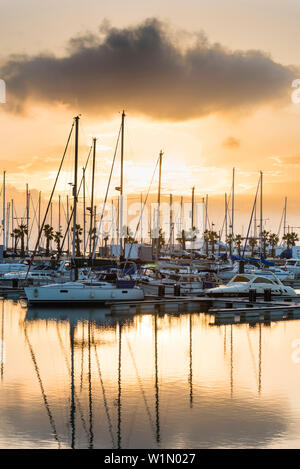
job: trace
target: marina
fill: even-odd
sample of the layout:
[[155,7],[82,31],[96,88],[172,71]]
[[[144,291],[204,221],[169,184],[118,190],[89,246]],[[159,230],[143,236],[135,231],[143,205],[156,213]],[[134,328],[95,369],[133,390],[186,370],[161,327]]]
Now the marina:
[[[0,450],[52,450],[95,450],[100,464],[119,464],[133,467],[148,464],[202,464],[203,449],[300,449],[300,253],[299,190],[300,164],[299,121],[300,117],[299,2],[236,1],[232,2],[177,0],[135,0],[48,2],[10,0],[0,5]],[[65,451],[67,458],[79,451]]]

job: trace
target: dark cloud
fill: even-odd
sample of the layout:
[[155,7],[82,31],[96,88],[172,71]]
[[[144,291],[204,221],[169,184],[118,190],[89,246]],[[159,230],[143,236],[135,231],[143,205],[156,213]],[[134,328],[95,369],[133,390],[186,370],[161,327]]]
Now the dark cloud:
[[222,142],[222,146],[225,148],[231,148],[229,149],[235,148],[239,148],[241,144],[240,140],[234,137],[231,136],[227,138]]
[[259,51],[231,51],[218,44],[212,44],[201,34],[195,35],[193,43],[183,48],[180,41],[184,34],[171,34],[166,25],[155,19],[150,19],[134,27],[119,29],[106,25],[100,29],[98,35],[89,33],[82,37],[77,37],[70,40],[65,58],[47,54],[32,57],[24,56],[10,57],[0,70],[1,76],[7,81],[8,95],[6,108],[18,112],[24,112],[32,103],[64,103],[77,112],[102,116],[114,113],[124,108],[133,113],[146,115],[157,119],[182,120],[200,117],[213,113],[227,113],[249,111],[259,105],[272,104],[276,102],[290,103],[290,85],[294,75],[294,69],[275,62],[268,56]]

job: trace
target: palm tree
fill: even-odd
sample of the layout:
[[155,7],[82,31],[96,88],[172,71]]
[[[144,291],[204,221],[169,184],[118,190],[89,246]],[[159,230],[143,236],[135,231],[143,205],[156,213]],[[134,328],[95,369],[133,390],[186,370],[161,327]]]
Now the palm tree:
[[58,252],[60,252],[60,241],[62,237],[63,239],[63,237],[60,231],[56,231],[53,237],[56,244],[57,253]]
[[125,243],[131,244],[135,243],[132,230],[127,226],[124,226],[123,229],[123,234],[125,241]]
[[162,230],[162,228],[160,228],[159,231],[159,242],[158,240],[159,249],[163,246],[165,245],[165,234]]
[[286,233],[282,238],[282,240],[286,242],[287,248],[290,248],[291,246],[295,246],[296,242],[299,240],[298,235],[298,234],[294,232],[289,232],[291,233]]
[[16,255],[17,251],[17,245],[20,235],[20,230],[17,228],[16,227],[10,235],[12,239],[12,243],[14,247],[13,250]]
[[107,232],[103,233],[104,237],[103,236],[104,246],[105,255],[107,258],[108,254],[107,247],[107,243],[109,238],[109,234],[110,233]]
[[275,256],[275,246],[277,246],[279,241],[279,237],[278,235],[274,233],[270,233],[269,236],[269,243],[272,248],[271,253],[272,258],[276,257]]
[[212,254],[214,254],[215,250],[215,243],[219,238],[219,237],[218,233],[212,230],[210,230],[208,234],[209,240],[210,244],[211,242]]
[[204,239],[206,250],[206,254],[207,258],[209,254],[209,243],[210,239],[209,232],[210,234],[209,230],[206,229],[204,232]]
[[81,245],[82,239],[79,237],[81,236],[83,231],[80,225],[78,224],[76,224],[75,231],[75,238],[76,252],[76,256],[79,257],[81,256],[80,243]]
[[269,238],[270,232],[265,230],[263,230],[261,234],[261,238],[263,253],[263,257],[266,258],[266,249],[269,244]]
[[53,240],[54,236],[54,232],[52,227],[48,224],[46,224],[43,229],[44,235],[46,239],[46,254],[45,252],[46,257],[49,257],[50,253],[50,241]]
[[185,230],[182,230],[181,234],[182,235],[178,234],[176,239],[181,245],[181,249],[184,250],[185,250],[186,246],[186,235]]
[[237,234],[235,237],[234,241],[235,243],[236,248],[237,246],[238,255],[241,256],[241,246],[243,238],[242,237],[240,234]]
[[251,248],[251,257],[254,257],[254,250],[257,245],[257,239],[253,237],[251,237],[248,239],[248,243]]
[[93,227],[91,232],[92,248],[92,253],[94,250],[95,243],[97,239],[97,231],[96,227]]
[[19,236],[21,240],[21,251],[20,255],[21,257],[25,257],[25,235],[29,234],[28,233],[28,230],[27,225],[23,224],[19,225]]
[[231,258],[232,254],[232,235],[233,234],[229,233],[226,238],[226,244],[229,245],[230,255]]

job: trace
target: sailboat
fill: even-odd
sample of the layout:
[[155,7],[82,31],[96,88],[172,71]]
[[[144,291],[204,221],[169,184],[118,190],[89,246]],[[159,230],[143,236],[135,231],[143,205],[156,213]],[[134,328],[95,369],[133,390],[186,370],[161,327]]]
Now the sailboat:
[[[93,303],[104,303],[110,300],[120,301],[133,300],[142,300],[144,296],[143,290],[135,285],[135,281],[123,279],[118,279],[115,285],[108,282],[94,282],[90,280],[84,281],[73,281],[62,284],[58,283],[48,285],[27,287],[24,290],[29,304],[65,304],[67,305],[76,303],[80,304]],[[77,177],[78,155],[78,138],[79,116],[75,117],[75,167],[73,193],[74,197],[73,222],[73,260],[75,260],[75,241],[76,221],[77,195]],[[123,158],[124,120],[125,114],[123,110],[122,117],[122,124],[121,128],[122,132],[121,163],[121,196],[123,193]],[[122,252],[122,239],[120,236],[121,254]],[[95,252],[95,245],[94,249],[93,256]]]

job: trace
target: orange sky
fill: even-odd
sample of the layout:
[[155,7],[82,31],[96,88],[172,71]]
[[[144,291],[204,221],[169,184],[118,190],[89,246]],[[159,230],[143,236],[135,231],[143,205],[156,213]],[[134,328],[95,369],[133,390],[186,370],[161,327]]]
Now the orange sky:
[[[189,195],[194,185],[198,198],[210,194],[210,219],[222,224],[223,194],[230,192],[232,167],[236,167],[236,219],[238,230],[246,227],[260,170],[264,172],[265,215],[267,228],[277,231],[285,196],[288,197],[288,224],[299,227],[297,200],[299,196],[298,175],[300,161],[299,130],[300,104],[291,103],[291,78],[297,77],[297,39],[300,34],[296,28],[295,19],[300,7],[290,0],[283,6],[281,2],[232,1],[214,11],[215,2],[186,2],[183,10],[180,2],[175,2],[170,13],[170,2],[154,2],[152,6],[131,1],[130,13],[118,0],[101,5],[91,0],[83,7],[80,1],[62,3],[44,1],[42,7],[33,0],[21,2],[3,2],[0,8],[1,40],[0,64],[12,59],[11,54],[29,54],[30,69],[14,57],[14,69],[2,77],[7,81],[7,104],[0,106],[1,147],[0,152],[1,168],[7,170],[7,181],[11,185],[8,200],[13,197],[16,189],[22,192],[26,183],[45,194],[50,192],[73,116],[81,112],[80,165],[83,166],[92,136],[98,136],[97,198],[103,197],[120,122],[122,107],[126,108],[125,163],[125,192],[146,192],[158,153],[163,148],[163,190],[165,194]],[[156,51],[156,45],[147,46],[145,62],[134,61],[124,48],[120,58],[125,57],[120,69],[105,54],[105,80],[114,79],[116,94],[111,83],[100,83],[104,91],[109,90],[109,95],[89,95],[93,82],[93,68],[88,69],[86,89],[72,79],[63,86],[64,79],[70,80],[70,58],[75,62],[86,53],[104,43],[116,49],[109,41],[116,32],[124,39],[125,33],[135,34],[130,44],[135,47],[138,27],[141,40],[145,18],[159,18],[164,48],[169,48],[170,61],[164,51],[148,59],[151,51]],[[70,192],[68,183],[72,181],[72,146],[59,185],[59,193],[63,196]],[[37,62],[42,52],[47,59],[44,68],[49,66],[48,76],[43,76]],[[197,69],[195,65],[204,57],[213,69],[212,75],[206,70],[204,79],[203,64]],[[120,88],[114,70],[121,71],[124,89]],[[137,70],[140,79],[133,87],[131,70]],[[119,161],[111,186],[118,185]],[[181,75],[189,66],[189,81]],[[161,73],[157,69],[158,57],[162,60]],[[180,63],[172,58],[180,50]],[[96,61],[103,60],[103,49]],[[223,79],[216,82],[218,72]],[[148,94],[152,88],[157,94]]]

